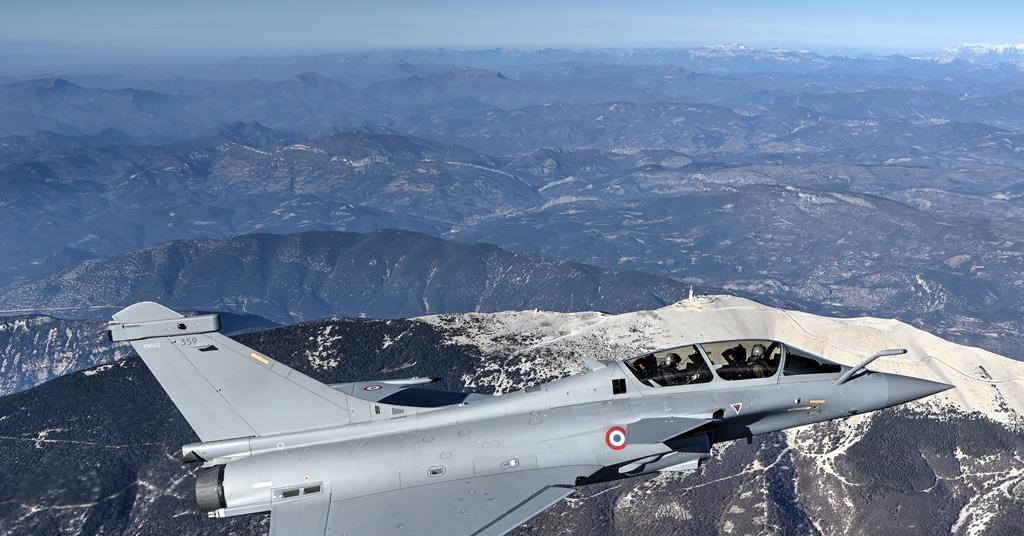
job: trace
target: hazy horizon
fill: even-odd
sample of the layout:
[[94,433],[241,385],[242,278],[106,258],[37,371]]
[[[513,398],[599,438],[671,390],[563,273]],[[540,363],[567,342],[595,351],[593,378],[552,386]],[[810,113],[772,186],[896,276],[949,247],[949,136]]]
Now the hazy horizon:
[[188,0],[166,4],[108,0],[84,3],[61,0],[45,0],[6,7],[0,30],[3,36],[0,66],[5,73],[135,65],[169,60],[206,61],[242,56],[266,56],[388,49],[609,48],[688,47],[726,43],[742,43],[752,47],[809,50],[827,54],[897,53],[914,54],[936,51],[963,43],[1024,43],[1024,34],[1016,22],[1024,16],[1024,5],[1005,1],[987,3],[984,9],[958,2],[886,2],[871,0],[851,6],[800,0],[779,5],[748,1],[725,3],[705,1],[681,2],[656,1],[627,6],[602,0],[549,3],[531,0],[508,4],[483,4],[462,0],[369,2],[305,0],[284,5],[264,0],[211,3]]
[[826,56],[868,57],[900,54],[910,56],[934,54],[953,47],[968,43],[952,43],[945,47],[917,50],[874,50],[851,47],[809,47],[774,45],[760,45],[742,41],[698,42],[680,44],[598,45],[561,46],[557,45],[513,46],[486,45],[475,46],[310,47],[297,45],[293,47],[249,47],[233,46],[209,47],[197,45],[188,47],[133,46],[104,44],[87,45],[0,40],[0,76],[10,78],[90,74],[173,73],[204,65],[244,58],[278,58],[337,54],[341,55],[393,51],[464,51],[519,50],[524,51],[567,50],[576,51],[599,50],[689,49],[705,47],[740,45],[760,50],[806,51]]

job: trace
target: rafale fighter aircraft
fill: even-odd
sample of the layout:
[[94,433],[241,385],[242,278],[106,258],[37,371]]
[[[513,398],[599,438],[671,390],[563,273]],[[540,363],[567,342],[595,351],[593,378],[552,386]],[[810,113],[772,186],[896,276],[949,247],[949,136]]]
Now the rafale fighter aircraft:
[[904,350],[883,350],[850,369],[779,341],[758,338],[690,344],[618,362],[585,361],[590,371],[501,396],[445,392],[417,387],[432,380],[391,380],[325,385],[220,334],[217,315],[185,317],[158,304],[145,302],[118,311],[108,328],[112,341],[130,341],[202,442],[183,446],[183,462],[203,464],[196,481],[198,509],[216,518],[270,511],[271,536],[314,536],[503,535],[572,494],[575,487],[659,472],[692,471],[709,458],[712,444],[886,408],[950,389],[949,385],[865,369],[876,357],[903,354]]

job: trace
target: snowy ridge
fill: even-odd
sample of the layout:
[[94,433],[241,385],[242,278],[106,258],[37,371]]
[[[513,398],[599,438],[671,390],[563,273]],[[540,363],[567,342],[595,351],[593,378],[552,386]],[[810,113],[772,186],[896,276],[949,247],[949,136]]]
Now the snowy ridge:
[[596,514],[586,506],[609,501],[622,534],[669,534],[669,527],[686,527],[686,531],[723,534],[813,534],[850,535],[885,533],[898,526],[909,534],[1007,534],[1006,527],[1017,526],[1020,500],[1024,500],[1024,461],[1020,454],[1020,430],[1024,422],[1024,363],[976,348],[955,344],[898,321],[874,318],[831,318],[775,308],[732,296],[707,296],[687,299],[661,309],[615,315],[593,312],[571,314],[533,311],[422,317],[447,335],[449,343],[479,348],[483,358],[477,369],[463,378],[468,388],[494,386],[501,393],[582,370],[581,356],[619,359],[655,349],[704,340],[762,336],[779,339],[849,365],[882,348],[907,347],[909,355],[879,359],[870,368],[951,383],[958,388],[900,408],[807,426],[758,437],[752,446],[739,441],[715,445],[712,461],[695,473],[657,475],[652,479],[583,492],[569,504],[567,514],[577,519]]
[[936,59],[943,62],[947,62],[959,59],[969,61],[989,62],[996,61],[1015,61],[1024,59],[1024,43],[1013,44],[970,43],[966,43],[958,46],[945,49]]
[[[598,313],[511,312],[425,317],[421,319],[453,334],[450,342],[478,346],[488,357],[476,377],[466,379],[469,386],[492,382],[500,391],[516,388],[514,379],[518,374],[532,381],[543,381],[582,369],[577,357],[585,356],[603,359],[620,359],[652,350],[695,341],[761,336],[779,339],[846,364],[855,364],[878,349],[898,347],[909,349],[907,356],[879,359],[871,368],[953,384],[958,388],[921,402],[932,407],[950,406],[965,412],[977,411],[1002,424],[1021,423],[1024,412],[1024,363],[977,348],[958,345],[898,321],[874,318],[832,318],[774,308],[741,298],[729,296],[706,296],[682,301],[660,309],[613,315]],[[512,355],[498,355],[510,348],[517,348]]]
[[99,321],[77,321],[37,315],[0,318],[0,397],[30,388],[38,384],[81,369],[115,361],[133,353],[129,346],[123,343],[112,344],[106,337],[103,329],[104,323]]

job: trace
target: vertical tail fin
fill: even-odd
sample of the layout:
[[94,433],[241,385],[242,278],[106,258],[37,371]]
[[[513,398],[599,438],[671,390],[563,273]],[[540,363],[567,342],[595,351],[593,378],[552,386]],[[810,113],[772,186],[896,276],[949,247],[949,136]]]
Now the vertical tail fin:
[[202,441],[275,434],[308,429],[346,425],[354,420],[364,420],[363,413],[370,413],[366,402],[345,394],[296,371],[219,333],[219,322],[216,315],[187,317],[156,303],[142,301],[115,314],[108,328],[110,339],[116,341],[129,341]]

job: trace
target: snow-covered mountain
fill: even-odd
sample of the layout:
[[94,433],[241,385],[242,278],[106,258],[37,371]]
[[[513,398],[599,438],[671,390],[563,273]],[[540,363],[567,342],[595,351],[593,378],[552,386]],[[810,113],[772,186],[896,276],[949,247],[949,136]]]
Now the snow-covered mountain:
[[[581,502],[606,491],[615,494],[612,534],[656,534],[667,528],[722,533],[881,534],[898,528],[902,534],[1011,534],[1022,520],[1021,507],[1024,502],[1024,364],[974,347],[957,345],[899,321],[874,318],[832,318],[764,306],[738,297],[712,296],[686,300],[658,310],[622,314],[518,312],[439,316],[422,319],[438,326],[453,343],[478,347],[485,357],[480,368],[464,378],[468,387],[494,386],[501,392],[582,370],[578,356],[619,359],[650,350],[694,341],[759,336],[779,339],[850,365],[878,350],[896,347],[908,348],[909,355],[877,360],[871,368],[954,384],[957,388],[903,408],[792,430],[765,439],[755,449],[736,443],[719,446],[716,461],[692,476],[661,475],[641,484],[627,484],[616,490],[580,491]],[[724,481],[732,482],[719,491],[701,491]],[[656,513],[649,518],[636,509],[642,504]],[[572,503],[563,516],[570,515],[579,503]],[[626,519],[639,525],[628,529]],[[713,503],[712,512],[700,512]]]
[[[897,321],[872,318],[830,318],[773,308],[735,297],[699,297],[655,310],[618,314],[529,311],[431,316],[410,320],[357,320],[316,322],[239,336],[241,341],[325,382],[431,375],[447,375],[444,387],[502,393],[583,369],[580,356],[614,359],[693,340],[754,335],[776,337],[849,364],[880,348],[907,347],[910,355],[879,360],[872,368],[949,382],[958,388],[909,406],[715,447],[714,458],[697,472],[581,488],[565,503],[534,520],[515,534],[659,535],[664,534],[1018,534],[1024,519],[1024,364],[975,348],[959,346]],[[138,360],[131,357],[103,367],[66,376],[24,392],[0,398],[0,473],[21,475],[0,482],[0,534],[54,533],[261,534],[268,529],[265,515],[213,521],[195,512],[191,481],[175,458],[181,444],[192,440],[192,432]]]
[[103,321],[77,320],[68,320],[41,315],[0,318],[0,396],[26,389],[53,378],[83,369],[110,362],[135,352],[124,343],[112,344],[106,338]]
[[982,63],[1016,62],[1024,59],[1024,43],[1018,44],[1005,44],[971,43],[948,48],[937,56],[938,60],[944,62],[959,60]]
[[[876,370],[918,377],[956,385],[957,389],[929,399],[928,403],[964,412],[978,411],[1001,423],[1013,423],[1024,417],[1024,363],[980,349],[955,344],[897,320],[870,318],[834,318],[776,308],[735,296],[697,296],[660,309],[613,315],[593,312],[559,313],[534,311],[432,316],[421,318],[453,334],[452,342],[480,347],[489,357],[484,367],[467,380],[467,385],[493,385],[501,392],[516,388],[519,384],[545,381],[582,370],[579,355],[603,359],[621,359],[649,351],[691,342],[760,336],[781,340],[848,365],[854,365],[879,349],[908,348],[909,356],[879,359],[871,367]],[[512,354],[507,354],[510,339],[522,344]]]

